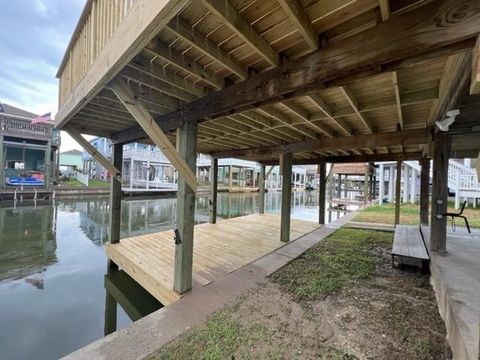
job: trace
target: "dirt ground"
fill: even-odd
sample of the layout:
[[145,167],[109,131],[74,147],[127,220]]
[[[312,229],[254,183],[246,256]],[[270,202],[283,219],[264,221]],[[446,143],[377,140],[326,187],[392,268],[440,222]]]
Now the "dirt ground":
[[[234,305],[212,315],[204,326],[190,331],[152,357],[154,359],[182,359],[193,358],[216,359],[443,359],[451,358],[443,322],[439,316],[433,291],[430,286],[428,276],[411,270],[397,270],[391,268],[388,252],[390,234],[381,233],[382,239],[373,240],[378,232],[366,231],[356,232],[359,240],[339,251],[337,241],[342,241],[342,235],[351,239],[352,230],[341,230],[336,237],[317,249],[313,249],[278,272],[264,284],[260,284],[237,301]],[[365,270],[364,274],[350,281],[338,281],[346,266],[339,268],[337,259],[348,262],[348,252],[356,268],[362,268],[355,257],[366,255],[363,269],[367,269],[373,264],[371,272]],[[327,277],[315,276],[315,272],[331,274]],[[362,242],[361,236],[368,237],[367,241]],[[337,260],[331,261],[332,255]],[[309,269],[317,265],[317,269]]]

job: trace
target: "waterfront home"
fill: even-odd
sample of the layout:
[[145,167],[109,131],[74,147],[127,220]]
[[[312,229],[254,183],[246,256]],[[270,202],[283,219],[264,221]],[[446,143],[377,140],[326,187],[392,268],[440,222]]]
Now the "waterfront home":
[[[478,307],[480,270],[474,261],[479,242],[465,231],[454,234],[447,232],[449,158],[477,158],[480,145],[480,11],[477,0],[341,1],[332,0],[288,1],[171,0],[163,1],[139,0],[121,2],[90,0],[85,7],[59,68],[59,110],[54,123],[69,134],[111,173],[109,244],[106,248],[110,273],[122,269],[166,307],[103,341],[71,355],[85,358],[148,357],[157,349],[235,298],[343,225],[325,226],[327,164],[352,162],[367,163],[396,161],[394,255],[430,264],[431,277],[455,359],[477,359],[480,346]],[[136,142],[157,145],[179,173],[175,230],[120,239],[123,145]],[[239,158],[260,163],[258,214],[217,222],[218,174],[219,158]],[[318,225],[292,219],[292,169],[294,165],[319,165]],[[400,218],[402,162],[411,160],[420,161],[420,226],[398,227]],[[195,226],[195,199],[204,190],[196,175],[197,153],[211,155],[209,223]],[[280,216],[265,214],[265,175],[271,165],[279,165],[282,183]],[[112,159],[101,156],[82,135],[104,136],[112,140]],[[429,172],[431,163],[434,168],[430,195]],[[352,262],[353,266],[361,272],[362,265]],[[404,293],[401,285],[393,291]],[[338,267],[347,266],[345,259]]]
[[75,149],[63,152],[61,152],[59,158],[59,170],[63,175],[70,176],[75,176],[76,172],[83,170],[83,164],[82,151]]
[[29,188],[50,188],[57,175],[58,161],[58,152],[60,144],[59,132],[53,129],[53,121],[37,123],[32,123],[32,120],[40,116],[5,103],[0,103],[0,189]]

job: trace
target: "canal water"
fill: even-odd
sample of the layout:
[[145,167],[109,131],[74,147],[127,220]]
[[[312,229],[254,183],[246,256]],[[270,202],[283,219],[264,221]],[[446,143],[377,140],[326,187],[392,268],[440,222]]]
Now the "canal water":
[[[67,354],[161,307],[161,305],[124,273],[107,274],[107,261],[104,250],[104,245],[108,238],[108,199],[85,199],[81,200],[63,200],[47,205],[20,204],[10,207],[0,207],[0,337],[0,359],[55,359]],[[130,200],[122,202],[122,238],[146,233],[173,229],[175,224],[176,198],[148,200]],[[258,193],[233,194],[221,193],[218,199],[218,218],[230,218],[258,212]],[[293,192],[292,197],[292,217],[305,220],[318,221],[318,192]],[[266,195],[266,213],[279,213],[281,204],[281,192],[271,192]],[[208,222],[208,197],[199,197],[196,204],[196,223]],[[327,222],[332,221],[345,213],[338,211],[327,211]],[[113,299],[120,295],[130,300],[118,307]]]

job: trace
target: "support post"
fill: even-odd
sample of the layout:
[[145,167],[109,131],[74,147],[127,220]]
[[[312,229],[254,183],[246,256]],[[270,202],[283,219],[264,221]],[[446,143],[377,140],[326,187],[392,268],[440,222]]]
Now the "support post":
[[338,174],[337,187],[337,198],[340,199],[341,199],[341,191],[342,175],[340,174]]
[[366,165],[364,176],[364,204],[366,205],[368,201],[369,193],[368,195],[369,189],[369,167],[370,166]]
[[446,252],[447,225],[445,216],[443,214],[447,212],[448,192],[448,167],[450,144],[450,138],[446,135],[437,135],[434,142],[433,149],[433,170],[432,193],[431,235],[430,240],[430,244],[431,250],[442,253]]
[[348,197],[348,174],[345,174],[344,177],[344,198],[347,199]]
[[410,174],[409,168],[407,164],[404,164],[404,170],[403,193],[403,197],[402,199],[403,203],[407,203],[409,200],[409,172]]
[[264,214],[265,210],[265,182],[266,178],[265,173],[265,165],[261,165],[260,168],[260,173],[258,178],[259,194],[259,212],[260,214]]
[[[177,217],[176,225],[178,232],[180,238],[176,240],[175,253],[174,278],[174,290],[181,294],[191,290],[192,286],[193,239],[194,235],[195,199],[195,190],[190,187],[182,173],[179,173],[177,197]],[[195,171],[196,163],[196,152],[197,134],[198,126],[196,122],[184,122],[181,128],[177,129],[177,151],[192,173]]]
[[209,223],[214,224],[216,223],[217,213],[217,205],[218,183],[218,159],[212,157],[211,162],[210,175],[211,197],[209,203]]
[[394,165],[392,165],[388,167],[389,171],[388,191],[388,201],[389,203],[393,203],[394,195],[394,178],[395,180],[394,173]]
[[[109,223],[110,227],[109,236],[109,240],[111,244],[120,242],[120,230],[121,226],[120,222],[121,218],[121,209],[122,187],[122,176],[120,172],[116,174],[111,174],[110,195],[110,204]],[[121,169],[123,160],[123,144],[113,144],[112,149],[112,157],[113,167],[117,169]],[[118,267],[113,261],[109,260],[108,267],[112,269],[117,269]]]
[[281,219],[281,234],[280,234],[282,242],[289,242],[290,238],[290,225],[291,203],[291,193],[292,171],[292,153],[282,153],[280,161],[281,165],[282,181],[282,196]]
[[400,195],[401,189],[401,184],[402,166],[402,162],[397,160],[396,175],[395,198],[395,225],[398,225],[400,222],[400,205],[401,193]]
[[420,162],[421,168],[420,191],[420,223],[427,226],[429,222],[428,218],[429,212],[429,186],[430,164],[430,159],[422,159]]
[[380,164],[379,167],[379,194],[378,199],[379,205],[383,205],[384,191],[385,191],[384,186],[384,164]]
[[51,170],[51,143],[49,142],[48,141],[44,156],[44,185],[45,189],[46,189],[50,188]]
[[417,172],[413,167],[410,172],[411,173],[410,192],[410,203],[413,204],[415,203],[416,199],[416,186]]
[[326,164],[323,160],[318,166],[319,180],[319,224],[325,224],[325,218],[326,196]]

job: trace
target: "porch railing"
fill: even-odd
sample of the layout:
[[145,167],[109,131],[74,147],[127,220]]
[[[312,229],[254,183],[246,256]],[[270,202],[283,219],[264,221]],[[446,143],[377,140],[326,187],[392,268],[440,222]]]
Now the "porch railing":
[[0,119],[0,133],[4,135],[32,139],[47,141],[51,140],[55,144],[59,143],[60,139],[58,133],[53,134],[53,125],[44,123],[33,124],[28,120],[13,119],[11,118],[4,117]]

